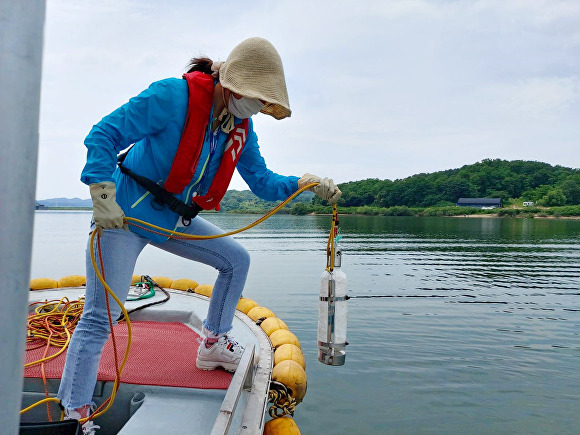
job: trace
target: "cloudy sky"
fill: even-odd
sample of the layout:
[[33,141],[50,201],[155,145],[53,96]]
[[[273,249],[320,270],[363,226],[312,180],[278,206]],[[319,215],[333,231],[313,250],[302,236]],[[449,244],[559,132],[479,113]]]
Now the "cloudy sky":
[[[93,124],[157,80],[182,75],[189,58],[202,54],[223,61],[239,41],[254,35],[271,40],[283,59],[293,117],[280,121],[261,115],[253,117],[261,149],[270,168],[280,174],[301,176],[305,171],[332,178],[338,183],[369,178],[398,179],[418,173],[452,169],[489,158],[533,160],[580,168],[580,1],[547,0],[424,1],[420,0],[283,1],[105,0],[94,1],[48,0],[45,29],[37,198],[68,197],[89,198],[88,188],[78,180],[87,155],[83,141]],[[247,189],[240,177],[236,175],[230,188]]]

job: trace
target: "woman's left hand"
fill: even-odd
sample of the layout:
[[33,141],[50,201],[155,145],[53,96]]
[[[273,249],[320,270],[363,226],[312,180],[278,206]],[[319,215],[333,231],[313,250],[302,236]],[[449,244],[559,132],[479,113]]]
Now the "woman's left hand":
[[313,192],[322,199],[327,201],[329,204],[333,204],[337,202],[341,196],[342,193],[338,187],[334,183],[332,179],[320,177],[312,174],[306,173],[298,180],[298,187],[301,188],[309,184],[316,183],[319,184],[308,189]]

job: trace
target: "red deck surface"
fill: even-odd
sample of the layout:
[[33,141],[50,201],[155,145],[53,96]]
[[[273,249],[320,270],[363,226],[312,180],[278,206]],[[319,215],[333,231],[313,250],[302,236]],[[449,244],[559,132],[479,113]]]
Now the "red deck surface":
[[[206,389],[228,389],[232,375],[220,369],[211,371],[203,371],[196,368],[195,359],[198,347],[197,334],[182,323],[151,322],[147,321],[139,322],[131,322],[132,330],[132,343],[127,362],[121,376],[121,383]],[[98,371],[98,381],[112,381],[116,378],[112,340],[109,339],[104,348]],[[65,362],[66,352],[45,363],[46,378],[60,379]],[[114,328],[118,355],[120,364],[124,354],[127,342],[127,327],[125,323],[119,323]],[[42,359],[45,347],[26,352],[26,363]],[[25,369],[24,376],[28,378],[41,378],[41,368],[39,364]],[[51,348],[47,354],[51,355],[57,352],[58,348]]]

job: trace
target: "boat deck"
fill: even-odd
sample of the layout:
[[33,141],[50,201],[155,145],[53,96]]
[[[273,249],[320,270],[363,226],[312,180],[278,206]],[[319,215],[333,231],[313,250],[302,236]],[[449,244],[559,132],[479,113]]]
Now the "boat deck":
[[[266,334],[245,315],[237,310],[234,320],[232,334],[247,349],[254,349],[255,357],[244,356],[249,367],[237,369],[248,373],[237,373],[233,376],[223,370],[203,371],[194,367],[202,318],[206,316],[209,300],[206,296],[169,289],[171,298],[168,302],[131,313],[132,345],[113,407],[94,422],[102,427],[98,434],[159,434],[163,431],[173,434],[244,433],[262,433],[268,389],[272,366],[272,348]],[[104,347],[93,399],[98,406],[111,395],[115,373],[114,357],[111,340]],[[45,393],[40,364],[25,369],[23,408],[43,398]],[[84,287],[35,291],[30,293],[30,302],[57,300],[64,296],[74,301],[84,295]],[[65,359],[64,353],[44,364],[48,393],[56,396]],[[127,341],[127,325],[120,322],[115,328],[118,354],[122,357]],[[22,416],[22,422],[47,420],[47,406],[39,406]],[[129,309],[163,298],[164,294],[159,294],[144,301],[128,301],[125,306]],[[45,347],[27,352],[26,362],[41,359]],[[57,420],[60,412],[57,406],[51,404],[52,418]]]
[[[222,370],[217,370],[210,372],[198,369],[195,365],[195,356],[197,352],[199,335],[185,324],[176,322],[134,321],[131,324],[132,335],[131,350],[122,374],[123,383],[143,385],[208,389],[228,389],[232,375]],[[110,337],[104,348],[97,376],[98,381],[114,381],[116,373],[112,339]],[[67,353],[64,352],[44,365],[45,377],[52,379],[61,379]],[[114,326],[118,358],[122,360],[128,338],[127,324],[123,322]],[[45,346],[26,352],[26,363],[41,360],[45,351]],[[40,364],[25,369],[24,376],[28,378],[42,378]],[[48,355],[54,354],[60,349],[55,347],[49,351]]]

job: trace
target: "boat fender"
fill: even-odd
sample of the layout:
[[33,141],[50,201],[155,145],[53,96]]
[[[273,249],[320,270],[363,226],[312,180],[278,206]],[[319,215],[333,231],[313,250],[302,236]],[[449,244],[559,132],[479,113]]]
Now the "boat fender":
[[275,315],[272,311],[267,308],[259,306],[257,306],[253,308],[246,314],[255,322],[256,322],[260,319],[264,318],[275,317]]
[[298,339],[295,334],[288,330],[280,329],[273,332],[269,337],[273,348],[275,349],[284,344],[292,344],[300,348],[301,348],[300,343]]
[[151,277],[152,280],[161,287],[164,288],[170,288],[173,281],[171,278],[165,277]]
[[258,305],[254,300],[247,298],[241,297],[243,298],[240,298],[237,305],[237,309],[247,315],[249,311],[253,308],[258,306]]
[[269,337],[274,331],[281,329],[288,330],[287,324],[280,319],[276,317],[269,317],[264,320],[260,325],[261,327],[266,333]]
[[85,276],[77,275],[70,275],[72,276],[67,276],[63,277],[58,280],[58,288],[87,286],[86,285],[86,280]]
[[205,296],[209,298],[211,297],[213,289],[213,285],[209,284],[201,284],[194,288],[194,292],[201,295]]
[[307,385],[306,373],[300,364],[292,360],[283,360],[273,368],[272,375],[272,379],[285,385],[290,391],[291,397],[295,399],[297,404],[301,402],[306,393]]
[[292,360],[300,364],[303,369],[305,369],[305,359],[303,354],[300,348],[293,344],[283,344],[277,348],[274,354],[274,366],[285,360]]
[[135,285],[137,283],[142,281],[142,279],[141,275],[132,275],[131,285]]
[[295,421],[289,416],[283,416],[271,420],[267,422],[264,427],[263,435],[301,435],[300,431]]
[[185,291],[193,290],[199,286],[199,283],[193,280],[189,279],[177,279],[172,282],[170,288],[173,289]]
[[34,278],[36,279],[31,279],[30,282],[29,286],[30,290],[35,290],[50,289],[57,288],[58,284],[56,280],[48,278]]

